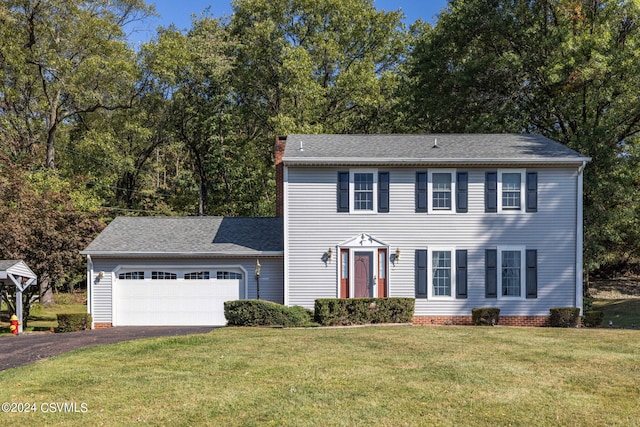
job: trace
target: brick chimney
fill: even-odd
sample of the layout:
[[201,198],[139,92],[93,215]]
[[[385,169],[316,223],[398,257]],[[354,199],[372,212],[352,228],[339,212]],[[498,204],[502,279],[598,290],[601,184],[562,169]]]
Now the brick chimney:
[[276,183],[276,217],[284,217],[284,167],[282,161],[284,154],[286,143],[286,136],[278,136],[276,139],[274,152],[275,152]]

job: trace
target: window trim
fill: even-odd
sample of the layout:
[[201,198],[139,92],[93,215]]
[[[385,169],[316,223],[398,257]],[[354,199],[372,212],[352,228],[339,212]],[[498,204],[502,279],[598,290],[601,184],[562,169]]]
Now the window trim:
[[[227,270],[217,270],[215,276],[216,276],[216,280],[244,280],[244,278],[243,274],[235,271]],[[225,275],[229,277],[224,277]]]
[[[522,214],[526,212],[526,195],[527,191],[526,182],[526,169],[499,169],[497,172],[497,212],[505,214]],[[503,187],[502,183],[503,179],[503,174],[520,174],[520,205],[518,209],[510,208],[503,208]]]
[[[497,299],[512,300],[522,300],[526,299],[526,246],[499,246],[497,249],[497,266],[498,270],[497,279]],[[503,272],[502,270],[503,252],[516,252],[514,251],[520,252],[520,296],[507,296],[503,295]]]
[[[349,213],[361,215],[369,215],[378,213],[378,169],[358,169],[349,169]],[[357,210],[355,208],[355,174],[368,174],[372,175],[372,209],[362,210],[361,209]]]
[[[146,276],[145,271],[143,270],[132,270],[130,271],[118,272],[118,280],[145,280]],[[140,274],[141,272],[142,276],[140,278]]]
[[[151,280],[177,280],[177,274],[178,273],[161,270],[152,270],[151,273]],[[163,277],[158,277],[161,276]]]
[[[445,169],[428,169],[427,188],[427,211],[431,214],[456,214],[457,212],[456,188],[457,184],[457,169],[451,168]],[[433,200],[435,193],[433,186],[433,174],[449,174],[451,179],[451,184],[450,195],[451,205],[449,209],[439,209],[433,207]]]
[[[184,272],[183,276],[183,280],[210,280],[211,276],[211,272],[207,270],[203,270],[195,271],[191,270],[193,271],[188,271]],[[199,276],[202,275],[202,277]],[[191,277],[194,276],[196,277]]]
[[[432,247],[431,246],[427,248],[427,299],[434,300],[455,300],[456,298],[457,287],[456,276],[456,247],[442,247],[438,246]],[[451,261],[450,270],[450,295],[439,295],[437,296],[433,294],[433,252],[449,252]]]

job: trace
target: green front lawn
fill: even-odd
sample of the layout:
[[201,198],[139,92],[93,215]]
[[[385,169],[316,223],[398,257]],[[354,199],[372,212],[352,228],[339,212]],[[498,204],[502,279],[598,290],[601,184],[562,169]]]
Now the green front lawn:
[[593,303],[593,309],[605,312],[602,327],[610,327],[609,321],[612,328],[625,328],[640,329],[640,298],[628,298],[626,299],[596,299]]
[[[86,304],[72,303],[74,304],[55,304],[49,307],[43,307],[38,304],[31,308],[30,317],[29,315],[27,326],[24,330],[24,332],[38,331],[47,331],[58,326],[57,318],[57,314],[87,313],[87,308]],[[0,334],[6,334],[10,333],[9,324],[6,322],[0,326]]]
[[[204,335],[135,341],[77,351],[45,362],[0,373],[0,402],[35,402],[36,414],[4,413],[6,425],[126,425],[145,422],[152,425],[273,426],[395,426],[438,425],[495,426],[507,425],[540,426],[576,425],[627,426],[640,424],[640,332],[631,330],[480,327],[395,327],[284,329],[226,328]],[[78,413],[43,413],[40,406],[50,402],[75,403]]]

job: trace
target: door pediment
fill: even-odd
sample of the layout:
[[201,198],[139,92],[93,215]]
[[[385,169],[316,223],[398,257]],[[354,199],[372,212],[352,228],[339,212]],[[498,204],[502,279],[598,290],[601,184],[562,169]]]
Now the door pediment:
[[353,247],[351,248],[364,247],[375,248],[388,247],[389,245],[367,233],[359,233],[359,234],[348,240],[339,244],[338,247]]

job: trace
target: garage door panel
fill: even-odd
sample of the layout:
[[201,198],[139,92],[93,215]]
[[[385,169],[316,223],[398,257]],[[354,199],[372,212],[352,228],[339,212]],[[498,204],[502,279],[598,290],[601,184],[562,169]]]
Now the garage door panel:
[[117,325],[143,326],[158,325],[226,325],[224,314],[224,301],[239,300],[240,280],[220,280],[212,279],[210,280],[118,280],[117,284],[116,319]]

